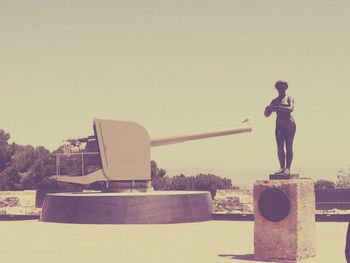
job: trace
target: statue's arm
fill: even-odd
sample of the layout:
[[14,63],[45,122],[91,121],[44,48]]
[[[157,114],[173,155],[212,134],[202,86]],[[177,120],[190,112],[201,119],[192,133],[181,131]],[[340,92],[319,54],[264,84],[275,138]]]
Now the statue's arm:
[[265,107],[264,115],[265,117],[269,117],[275,110],[273,105],[275,105],[275,100],[274,100],[270,103],[271,104]]
[[265,108],[264,115],[266,118],[270,116],[272,113],[271,107],[270,106],[266,106]]

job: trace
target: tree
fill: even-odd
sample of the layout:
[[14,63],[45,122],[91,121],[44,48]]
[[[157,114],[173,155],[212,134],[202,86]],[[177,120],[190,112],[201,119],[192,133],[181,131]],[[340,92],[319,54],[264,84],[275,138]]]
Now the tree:
[[[10,138],[10,134],[0,129],[0,190],[12,190],[37,189],[41,187],[58,188],[62,189],[67,188],[74,188],[67,184],[57,182],[51,178],[55,173],[56,167],[55,160],[49,150],[42,146],[36,147],[28,145],[18,145],[14,143],[10,144],[7,142]],[[80,164],[80,160],[69,160],[63,162],[63,171],[69,171],[69,174],[81,172]]]
[[172,178],[170,177],[165,176],[163,177],[157,178],[153,178],[152,181],[152,185],[155,191],[156,190],[163,190],[163,191],[167,190],[171,190],[171,186]]
[[224,178],[222,178],[218,176],[211,174],[200,174],[196,176],[195,181],[195,189],[197,190],[210,191],[212,198],[214,198],[218,189],[232,189],[233,187],[230,179]]
[[54,175],[55,174],[56,166],[54,158],[52,158],[51,154],[48,150],[41,146],[40,146],[35,149],[36,154],[36,158],[35,158],[27,171],[27,173],[22,182],[25,189],[37,189],[39,184],[44,180]]
[[349,169],[342,169],[339,171],[338,172],[336,186],[338,188],[350,188],[350,164],[348,168]]
[[195,178],[191,176],[189,177],[185,176],[184,174],[180,174],[171,178],[170,190],[181,190],[186,191],[195,190]]
[[4,170],[9,164],[11,161],[11,157],[15,150],[15,144],[9,144],[8,141],[10,138],[10,134],[0,129],[0,172]]
[[211,193],[212,199],[216,195],[217,189],[231,189],[233,188],[231,180],[226,178],[222,178],[218,176],[211,174],[199,174],[195,176],[188,176],[181,174],[176,176],[170,177],[166,176],[155,178],[154,176],[152,179],[152,184],[155,190],[178,190],[187,191],[191,190],[208,191]]
[[150,162],[151,168],[151,175],[152,185],[155,190],[169,190],[170,185],[170,181],[169,178],[165,177],[166,173],[167,172],[163,169],[159,168],[156,162],[157,161],[151,160],[151,164]]
[[158,168],[158,167],[157,163],[153,160],[151,160],[151,177],[152,179],[161,178],[165,176],[166,175],[166,171],[164,169]]
[[335,189],[335,183],[331,181],[320,179],[322,180],[317,180],[315,184],[315,190],[318,191],[322,191],[330,189]]
[[10,166],[3,170],[2,174],[1,172],[0,186],[0,190],[23,190],[23,188],[21,182],[21,177],[17,170],[16,170],[14,166]]

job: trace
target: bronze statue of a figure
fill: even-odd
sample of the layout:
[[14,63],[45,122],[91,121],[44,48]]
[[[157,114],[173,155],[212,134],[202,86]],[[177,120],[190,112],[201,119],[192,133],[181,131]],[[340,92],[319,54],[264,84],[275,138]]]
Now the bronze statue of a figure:
[[269,117],[272,113],[272,112],[276,112],[276,125],[275,134],[277,145],[277,149],[280,166],[280,170],[277,171],[276,174],[290,174],[290,169],[293,157],[293,143],[294,137],[296,130],[296,125],[294,120],[291,114],[294,109],[294,99],[286,94],[286,90],[288,87],[288,83],[280,80],[275,83],[275,87],[278,92],[278,97],[272,100],[269,106],[266,107],[264,113],[265,117]]

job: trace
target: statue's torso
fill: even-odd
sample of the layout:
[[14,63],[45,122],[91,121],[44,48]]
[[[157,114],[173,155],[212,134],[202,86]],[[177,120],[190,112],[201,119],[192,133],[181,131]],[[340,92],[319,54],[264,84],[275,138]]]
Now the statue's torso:
[[[284,97],[278,97],[274,99],[271,103],[272,106],[276,106],[287,107],[291,106],[292,102],[293,102],[293,98],[289,96],[285,95]],[[277,123],[282,122],[290,122],[290,121],[294,122],[294,120],[291,114],[291,112],[288,112],[280,110],[276,110],[277,120],[276,118]]]

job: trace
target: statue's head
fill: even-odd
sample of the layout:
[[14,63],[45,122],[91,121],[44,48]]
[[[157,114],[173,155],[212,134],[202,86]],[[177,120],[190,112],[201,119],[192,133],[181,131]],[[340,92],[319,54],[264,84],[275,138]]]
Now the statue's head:
[[275,88],[279,91],[286,91],[284,90],[288,89],[288,84],[287,82],[282,80],[278,80],[275,84]]

